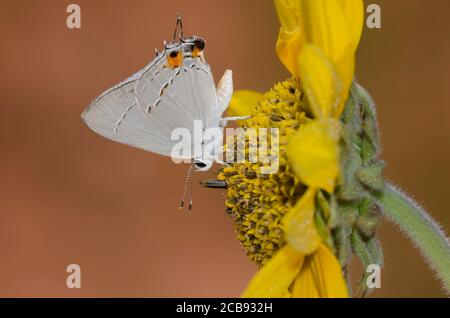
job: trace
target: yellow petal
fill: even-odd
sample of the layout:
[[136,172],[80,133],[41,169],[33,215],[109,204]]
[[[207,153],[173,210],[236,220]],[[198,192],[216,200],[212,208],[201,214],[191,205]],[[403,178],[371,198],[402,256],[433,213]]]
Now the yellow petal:
[[362,32],[364,20],[364,7],[363,0],[341,0],[341,5],[349,27],[352,46],[353,53],[355,52],[359,44],[360,39]]
[[235,91],[232,97],[230,104],[227,110],[227,114],[230,116],[245,116],[252,115],[256,110],[256,105],[264,99],[264,95],[260,93],[254,91],[246,90]]
[[343,83],[342,88],[341,101],[334,118],[338,118],[343,111],[354,76],[355,62],[355,54],[362,34],[364,19],[364,5],[362,0],[340,0],[350,31],[350,36],[351,46],[348,53],[343,56],[343,58],[336,62],[336,69]]
[[349,26],[342,6],[341,1],[331,0],[301,0],[305,31],[308,42],[316,46],[333,62],[340,60],[352,44],[352,40]]
[[352,82],[353,82],[355,66],[355,59],[354,55],[344,55],[342,59],[336,62],[335,67],[337,73],[341,81],[340,97],[338,98],[339,104],[334,114],[334,118],[339,118],[343,110],[348,97]]
[[337,75],[334,67],[323,53],[315,46],[308,44],[303,47],[302,53],[299,58],[300,75],[303,87],[311,109],[316,118],[330,117],[334,115],[338,108],[340,101],[339,99],[341,95],[342,83]]
[[330,250],[323,244],[321,244],[315,253],[307,257],[298,276],[295,281],[293,288],[293,297],[304,298],[348,298],[348,291],[339,262]]
[[299,66],[298,57],[301,50],[305,42],[304,34],[299,27],[291,31],[289,31],[281,27],[280,29],[278,38],[276,46],[276,52],[279,58],[283,64],[293,76],[298,77],[300,76],[299,71]]
[[285,234],[286,240],[291,246],[301,253],[305,255],[311,254],[313,252],[317,249],[321,241],[321,239],[316,230],[314,220],[315,206],[314,202],[316,193],[315,189],[309,188],[298,202],[285,216],[282,221]]
[[305,36],[302,24],[301,4],[299,0],[274,0],[275,6],[280,22],[281,26],[276,46],[276,53],[281,61],[292,75],[298,77],[299,75],[298,56],[305,41]]
[[299,131],[289,138],[287,148],[287,156],[294,172],[301,181],[310,187],[323,189],[331,193],[334,189],[335,181],[339,173],[339,150],[338,143],[340,135],[340,126],[338,121],[334,119],[328,119],[324,120],[315,120],[307,123],[300,127]]
[[278,17],[280,21],[282,28],[288,31],[292,31],[300,25],[301,21],[301,10],[300,1],[296,0],[275,0],[274,2]]
[[253,278],[243,294],[242,297],[251,298],[272,298],[287,297],[291,294],[287,291],[300,271],[304,259],[303,255],[299,253],[293,248],[287,244],[286,244],[265,264]]
[[[361,35],[363,24],[364,13],[362,0],[301,0],[301,9],[307,42],[312,44],[319,48],[334,66],[336,75],[340,80],[340,90],[337,94],[337,104],[336,111],[330,115],[338,119],[344,107],[354,75],[355,61],[355,54]],[[304,75],[300,73],[300,78]]]

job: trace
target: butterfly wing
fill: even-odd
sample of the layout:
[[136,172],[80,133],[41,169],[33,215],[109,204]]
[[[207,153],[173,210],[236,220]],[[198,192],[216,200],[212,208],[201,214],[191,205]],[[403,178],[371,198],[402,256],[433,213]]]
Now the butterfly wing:
[[233,86],[232,71],[227,69],[219,82],[217,86],[216,92],[217,98],[217,113],[221,116],[227,109],[230,103],[233,93]]
[[[103,137],[131,146],[170,157],[172,148],[178,141],[171,139],[172,131],[176,128],[186,128],[192,133],[194,129],[194,120],[202,120],[205,124],[216,121],[213,110],[217,104],[214,81],[209,66],[198,58],[186,57],[180,67],[174,69],[166,67],[166,53],[162,53],[149,65],[128,79],[110,89],[101,95],[83,112],[82,117],[85,122],[90,128]],[[182,50],[189,50],[180,44]]]

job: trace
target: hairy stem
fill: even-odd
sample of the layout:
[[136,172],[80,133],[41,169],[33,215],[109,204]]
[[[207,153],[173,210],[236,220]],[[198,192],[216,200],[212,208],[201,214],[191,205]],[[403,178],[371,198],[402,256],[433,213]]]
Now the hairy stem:
[[379,199],[379,203],[383,210],[385,215],[393,222],[398,225],[420,250],[428,262],[442,282],[444,287],[448,294],[450,294],[450,244],[448,239],[437,223],[432,219],[428,213],[410,198],[392,185],[388,184],[385,190]]

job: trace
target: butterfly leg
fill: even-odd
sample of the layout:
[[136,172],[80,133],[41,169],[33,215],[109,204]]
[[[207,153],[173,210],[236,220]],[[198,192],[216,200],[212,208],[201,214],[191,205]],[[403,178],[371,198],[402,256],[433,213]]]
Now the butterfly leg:
[[222,146],[218,151],[216,155],[215,156],[215,162],[216,162],[221,165],[230,166],[228,165],[230,164],[223,160],[223,155],[225,152],[225,148]]

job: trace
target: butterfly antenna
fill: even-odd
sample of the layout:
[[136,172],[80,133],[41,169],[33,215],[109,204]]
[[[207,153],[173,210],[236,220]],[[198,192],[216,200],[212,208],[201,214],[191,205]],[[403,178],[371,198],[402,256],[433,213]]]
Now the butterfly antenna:
[[[193,170],[194,162],[190,167],[187,173],[184,184],[184,188],[182,198],[180,202],[179,208],[182,209],[184,206],[185,199],[188,186],[192,181],[191,180],[192,168]],[[190,202],[190,207],[191,207],[193,202]],[[190,200],[192,201],[192,195]],[[190,210],[192,208],[190,208],[189,209]]]
[[191,172],[190,176],[189,189],[189,205],[188,210],[190,211],[192,210],[193,200],[192,198],[193,194],[193,175]]
[[173,41],[175,41],[177,36],[178,30],[179,29],[180,29],[180,33],[179,37],[182,38],[183,38],[183,28],[182,19],[180,15],[178,14],[177,16],[176,27],[174,32]]

